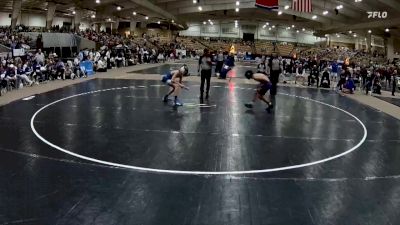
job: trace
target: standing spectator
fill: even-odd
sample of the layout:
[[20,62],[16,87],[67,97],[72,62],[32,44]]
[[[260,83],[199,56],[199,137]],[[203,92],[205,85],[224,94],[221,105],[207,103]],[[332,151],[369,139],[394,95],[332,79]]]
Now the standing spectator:
[[277,83],[279,82],[279,78],[281,71],[281,63],[277,55],[275,53],[271,59],[270,58],[269,66],[271,69],[271,73],[270,77],[272,85],[270,92],[271,95],[273,96],[277,94]]
[[220,75],[224,60],[224,57],[223,52],[224,51],[220,50],[217,56],[217,61],[215,70],[216,76],[219,76]]
[[200,97],[201,101],[203,98],[204,88],[204,84],[206,80],[207,82],[206,93],[206,97],[204,98],[208,99],[209,97],[209,93],[211,76],[212,64],[211,57],[209,53],[208,49],[204,49],[204,53],[203,56],[200,57],[199,62],[199,72],[201,69],[201,78],[200,93]]
[[392,80],[391,78],[392,86],[392,96],[395,96],[396,88],[396,86],[397,78],[396,78],[398,74],[397,70],[394,70],[392,74]]
[[35,56],[35,60],[38,64],[42,63],[42,64],[44,63],[44,59],[45,57],[41,49],[38,49],[38,51]]

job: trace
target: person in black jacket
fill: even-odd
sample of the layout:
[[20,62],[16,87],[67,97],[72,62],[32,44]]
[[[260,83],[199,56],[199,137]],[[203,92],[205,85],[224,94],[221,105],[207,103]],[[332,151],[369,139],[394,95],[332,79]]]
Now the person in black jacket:
[[312,81],[316,81],[316,84],[318,88],[319,86],[319,72],[316,64],[314,64],[309,76],[308,77],[308,86],[311,86]]
[[201,69],[201,77],[200,94],[200,98],[202,101],[203,97],[204,89],[204,85],[205,81],[207,81],[206,92],[206,97],[204,98],[208,99],[209,97],[209,93],[211,77],[212,69],[212,63],[211,56],[209,53],[208,49],[204,49],[204,54],[200,57],[199,62],[199,72]]
[[392,83],[392,96],[395,96],[396,88],[396,82],[397,82],[396,78],[398,74],[397,70],[393,70],[395,71],[393,72],[391,81]]

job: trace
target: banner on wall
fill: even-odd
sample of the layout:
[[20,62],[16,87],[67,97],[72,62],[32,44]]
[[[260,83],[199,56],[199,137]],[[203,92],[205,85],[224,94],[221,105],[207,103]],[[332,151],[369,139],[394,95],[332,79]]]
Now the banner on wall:
[[258,7],[270,10],[275,9],[279,9],[279,0],[256,0],[255,6]]
[[93,63],[90,61],[82,61],[84,62],[80,62],[80,66],[81,70],[86,72],[86,76],[87,75],[89,76],[94,74],[93,67]]
[[176,52],[177,57],[178,55],[182,56],[186,56],[187,52],[186,54],[186,50],[177,49],[175,50]]
[[12,49],[13,57],[24,56],[25,56],[25,49],[21,48],[22,49]]

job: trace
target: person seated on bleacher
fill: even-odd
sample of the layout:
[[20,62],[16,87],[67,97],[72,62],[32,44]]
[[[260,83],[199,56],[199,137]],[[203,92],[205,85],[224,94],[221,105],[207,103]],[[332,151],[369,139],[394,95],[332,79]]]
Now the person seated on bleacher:
[[13,85],[15,89],[16,87],[17,89],[17,72],[15,66],[13,64],[9,64],[7,69],[6,70],[3,77],[3,75],[1,75],[2,77],[2,79],[6,80],[8,84]]
[[262,59],[261,63],[257,65],[257,73],[261,73],[267,75],[267,67],[268,67],[265,62],[265,59]]
[[65,67],[64,62],[60,59],[59,59],[55,66],[56,70],[56,75],[57,79],[61,79],[65,80]]
[[73,71],[73,66],[71,61],[67,61],[67,63],[65,67],[65,78],[70,78],[71,80],[75,79],[75,75]]
[[318,88],[319,86],[319,72],[317,67],[318,66],[314,64],[310,72],[310,75],[308,77],[308,86],[312,86],[310,85],[315,82]]
[[26,75],[24,70],[23,69],[21,64],[18,64],[17,69],[17,76],[19,80],[28,85],[31,86],[34,82],[30,80],[28,76]]
[[104,60],[105,59],[100,58],[97,62],[96,67],[96,72],[107,72],[107,66]]
[[328,67],[325,67],[324,71],[322,75],[321,80],[320,87],[326,88],[330,88],[330,76]]
[[36,84],[39,84],[40,81],[44,81],[43,75],[41,69],[41,64],[36,61],[35,60],[32,66],[32,73],[31,75]]
[[342,91],[347,94],[354,94],[354,92],[356,89],[356,88],[353,78],[350,76],[349,76],[346,81],[346,82],[343,87]]

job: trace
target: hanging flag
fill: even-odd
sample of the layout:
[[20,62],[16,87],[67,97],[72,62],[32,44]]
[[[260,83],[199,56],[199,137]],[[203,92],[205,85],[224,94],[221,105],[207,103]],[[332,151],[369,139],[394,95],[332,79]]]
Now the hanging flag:
[[312,0],[293,0],[292,5],[292,10],[295,11],[310,13],[312,12]]
[[266,9],[270,10],[274,9],[278,9],[279,7],[278,1],[280,0],[256,0],[255,6]]

